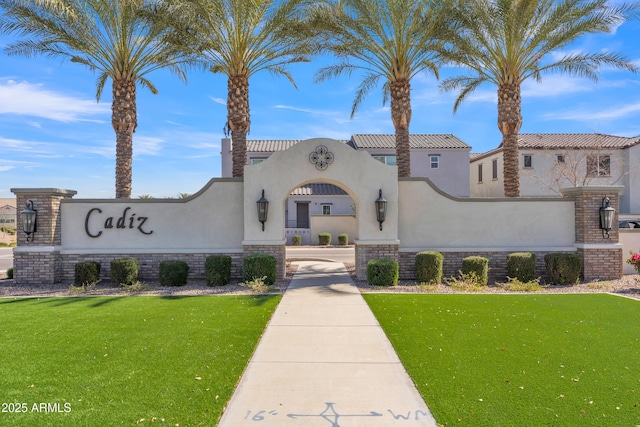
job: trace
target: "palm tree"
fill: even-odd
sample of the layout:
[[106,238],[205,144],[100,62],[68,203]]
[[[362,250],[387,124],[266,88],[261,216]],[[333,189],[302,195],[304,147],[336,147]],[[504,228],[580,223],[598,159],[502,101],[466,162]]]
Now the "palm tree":
[[5,49],[9,55],[22,55],[30,57],[40,54],[81,64],[98,73],[96,98],[98,102],[108,78],[112,79],[112,123],[116,136],[116,198],[131,198],[133,135],[137,126],[136,83],[156,94],[157,90],[145,75],[165,66],[184,80],[183,57],[168,45],[158,42],[162,29],[154,26],[140,17],[140,11],[145,5],[145,0],[0,0],[3,13],[0,17],[0,32],[20,35],[23,39],[9,45]]
[[313,0],[167,0],[156,9],[155,20],[162,20],[174,29],[171,39],[174,44],[189,54],[197,56],[200,63],[214,73],[222,73],[228,77],[227,116],[224,133],[231,132],[233,144],[233,161],[232,176],[243,177],[246,160],[246,136],[250,129],[249,94],[249,78],[264,69],[275,76],[284,76],[295,86],[295,81],[285,67],[292,63],[307,62],[314,51],[310,29],[303,24],[308,8],[313,4]]
[[610,5],[609,0],[469,0],[451,17],[460,23],[462,29],[454,33],[452,47],[446,53],[446,57],[453,63],[472,71],[472,75],[449,78],[442,82],[441,87],[445,90],[459,90],[454,106],[454,113],[465,98],[483,83],[490,82],[498,86],[498,127],[503,137],[502,142],[504,165],[504,191],[506,197],[519,197],[519,169],[518,134],[522,124],[521,107],[521,83],[530,77],[540,82],[544,73],[559,72],[597,80],[599,68],[604,65],[636,71],[636,67],[622,55],[610,52],[589,53],[561,51],[580,37],[587,34],[614,31],[637,6],[629,5]]
[[317,23],[324,28],[328,36],[324,47],[342,62],[320,69],[316,75],[316,81],[321,81],[342,75],[350,76],[356,69],[364,73],[351,108],[352,118],[368,93],[383,79],[383,106],[390,97],[392,123],[395,129],[398,176],[411,176],[410,159],[409,128],[412,114],[410,97],[411,91],[411,79],[421,72],[430,71],[438,78],[439,51],[442,47],[444,31],[452,21],[446,18],[450,1],[412,0],[343,0],[336,3],[327,4]]

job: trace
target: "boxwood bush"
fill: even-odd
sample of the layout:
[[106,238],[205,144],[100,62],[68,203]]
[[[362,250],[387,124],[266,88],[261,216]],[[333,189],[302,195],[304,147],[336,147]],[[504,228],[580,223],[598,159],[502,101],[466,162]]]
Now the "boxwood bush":
[[205,274],[208,286],[218,286],[227,285],[230,281],[232,261],[231,256],[217,255],[207,257],[205,261]]
[[295,246],[301,246],[302,244],[302,236],[300,235],[293,235],[292,238],[292,244]]
[[417,281],[421,283],[436,284],[441,283],[443,272],[443,256],[441,253],[433,251],[425,251],[417,254],[415,259],[416,267],[416,275]]
[[535,273],[536,255],[530,252],[519,252],[517,253],[512,253],[507,256],[507,277],[517,279],[522,282],[528,282],[535,279]]
[[348,245],[349,239],[348,235],[347,233],[343,233],[338,235],[338,239],[339,245],[345,246]]
[[9,279],[13,279],[14,277],[14,268],[12,267],[7,270],[7,278]]
[[252,254],[243,258],[243,277],[244,282],[249,282],[262,277],[265,277],[264,283],[268,285],[272,285],[275,283],[276,269],[277,263],[276,258],[270,255],[262,254]]
[[470,256],[462,259],[462,274],[475,276],[479,284],[483,286],[487,285],[488,281],[488,264],[489,260],[487,258],[479,256]]
[[187,285],[189,266],[187,262],[175,260],[168,260],[166,261],[162,261],[159,266],[159,270],[160,284],[164,286],[178,286]]
[[80,262],[75,264],[74,269],[74,283],[79,286],[87,284],[95,284],[99,282],[100,278],[101,265],[100,262],[90,261],[86,261],[84,262]]
[[139,260],[132,258],[123,258],[119,259],[115,259],[110,263],[111,269],[111,279],[112,283],[130,286],[134,284],[138,281],[139,269]]
[[326,232],[323,232],[318,235],[319,239],[319,245],[329,245],[331,244],[332,236],[330,233]]
[[395,260],[387,259],[373,259],[368,262],[367,267],[367,280],[370,285],[375,286],[394,286],[398,284],[399,268],[398,264]]
[[578,283],[579,281],[582,268],[582,260],[577,254],[569,253],[551,253],[544,256],[546,269],[547,283],[558,285],[573,285]]

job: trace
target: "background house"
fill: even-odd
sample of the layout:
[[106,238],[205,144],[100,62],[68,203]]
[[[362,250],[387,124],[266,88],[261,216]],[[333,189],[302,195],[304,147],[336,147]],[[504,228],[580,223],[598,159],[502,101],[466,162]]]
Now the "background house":
[[[303,236],[303,244],[317,244],[317,232],[330,231],[336,240],[339,232],[346,232],[352,241],[356,237],[355,232],[355,201],[342,189],[328,183],[309,183],[291,191],[291,195],[286,202],[286,222],[285,233],[289,242],[292,235],[299,234]],[[410,137],[412,177],[427,177],[443,191],[454,196],[469,197],[469,154],[471,147],[453,135],[442,134],[432,135],[417,134]],[[395,146],[395,135],[355,134],[347,141],[340,141],[353,149],[367,151],[377,160],[388,165],[396,165]],[[300,140],[247,140],[247,165],[254,165],[262,162],[275,152],[285,150],[300,142]],[[232,177],[232,141],[226,137],[222,142],[222,177]],[[296,165],[284,165],[292,168]]]
[[16,242],[17,211],[15,198],[0,198],[0,242],[7,243]]
[[[623,185],[624,189],[620,196],[620,212],[624,214],[640,214],[640,170],[640,137],[633,138],[599,134],[519,134],[520,175],[520,196],[560,195],[559,188],[582,186],[613,185]],[[502,147],[480,154],[471,154],[470,163],[470,197],[504,197],[503,182],[503,162]]]

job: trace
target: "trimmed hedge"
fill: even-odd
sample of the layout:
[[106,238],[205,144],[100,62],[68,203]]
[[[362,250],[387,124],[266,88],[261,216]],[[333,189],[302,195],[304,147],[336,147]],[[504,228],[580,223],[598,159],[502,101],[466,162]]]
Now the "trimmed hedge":
[[348,235],[347,233],[343,233],[338,235],[338,239],[339,245],[345,246],[348,245],[349,239]]
[[551,253],[544,256],[547,278],[547,283],[558,285],[574,285],[578,283],[582,269],[582,260],[577,254],[569,253]]
[[300,235],[293,235],[292,238],[292,244],[295,246],[301,246],[302,244],[302,236]]
[[13,279],[14,277],[14,268],[12,267],[7,270],[7,278],[9,279]]
[[249,282],[259,278],[266,277],[264,283],[268,285],[272,285],[275,283],[276,269],[277,263],[276,258],[270,255],[262,254],[253,254],[243,258],[243,272],[244,282]]
[[132,258],[122,258],[113,260],[110,264],[111,268],[111,280],[113,284],[132,285],[138,281],[139,269],[139,260]]
[[517,253],[512,253],[507,256],[507,277],[511,278],[515,278],[522,282],[528,282],[535,279],[535,275],[536,255],[530,252],[521,252]]
[[367,267],[367,280],[370,285],[375,286],[394,286],[398,284],[399,270],[399,265],[395,260],[387,259],[373,259],[368,262]]
[[416,267],[416,275],[417,281],[421,283],[436,284],[441,283],[443,272],[443,256],[441,253],[433,251],[425,251],[417,254],[415,259]]
[[205,261],[205,274],[208,286],[221,286],[226,285],[230,282],[232,261],[231,256],[221,255],[215,256],[208,256]]
[[164,286],[178,286],[187,285],[189,266],[187,262],[174,260],[168,260],[166,261],[162,261],[159,266],[159,270],[160,284]]
[[331,244],[332,236],[330,233],[326,232],[321,232],[323,233],[319,233],[318,238],[319,236],[319,245],[329,245]]
[[80,262],[75,264],[74,269],[74,283],[79,286],[86,284],[97,284],[100,280],[101,263],[93,261],[86,261],[84,262]]
[[465,275],[474,275],[478,281],[479,285],[487,285],[488,281],[488,264],[489,260],[487,258],[479,256],[470,256],[462,259],[462,273]]

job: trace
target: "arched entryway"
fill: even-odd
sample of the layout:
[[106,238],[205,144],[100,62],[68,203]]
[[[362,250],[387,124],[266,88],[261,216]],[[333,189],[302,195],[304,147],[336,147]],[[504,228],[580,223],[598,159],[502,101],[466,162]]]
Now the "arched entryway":
[[[335,185],[345,190],[354,201],[357,207],[357,223],[356,258],[358,258],[358,247],[367,247],[363,253],[371,255],[371,247],[394,247],[397,253],[398,239],[398,188],[396,167],[385,165],[375,160],[367,152],[358,152],[342,142],[328,139],[310,139],[302,142],[285,151],[275,153],[261,164],[245,166],[244,189],[244,238],[243,245],[246,253],[262,252],[275,255],[281,265],[278,274],[284,274],[285,245],[286,239],[284,226],[287,219],[285,201],[293,189],[305,184],[317,182]],[[381,231],[375,215],[375,201],[378,197],[380,189],[388,202],[386,220]],[[263,191],[269,203],[268,217],[263,230],[257,212],[256,201],[260,199]]]

